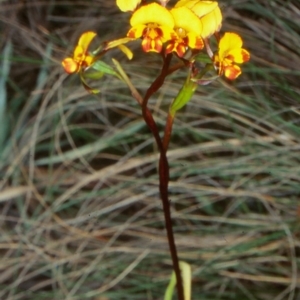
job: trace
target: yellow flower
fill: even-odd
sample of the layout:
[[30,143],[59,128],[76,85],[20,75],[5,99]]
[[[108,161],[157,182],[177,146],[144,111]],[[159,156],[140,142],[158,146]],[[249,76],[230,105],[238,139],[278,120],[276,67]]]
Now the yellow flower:
[[199,17],[202,24],[202,31],[201,35],[204,39],[209,37],[216,32],[220,30],[222,22],[222,15],[219,7],[217,2],[215,1],[190,0],[179,0],[175,6],[176,7],[180,7],[184,6],[190,9]]
[[214,55],[213,60],[218,70],[219,75],[224,74],[228,79],[233,80],[237,78],[241,73],[241,69],[236,63],[240,64],[246,62],[250,59],[250,53],[246,50],[242,48],[243,41],[240,36],[234,33],[228,32],[220,39],[218,52]]
[[74,51],[73,56],[74,57],[69,57],[65,58],[62,62],[62,65],[65,71],[70,74],[79,72],[82,68],[85,68],[90,66],[93,62],[93,56],[89,55],[88,52],[88,48],[90,44],[96,35],[95,31],[94,33],[89,31],[82,34]]
[[117,2],[116,3],[120,10],[124,12],[130,11],[134,11],[141,2],[141,0],[117,0]]
[[174,19],[175,23],[174,31],[176,32],[176,35],[173,35],[171,40],[169,44],[166,49],[166,53],[176,52],[180,58],[185,54],[187,47],[194,49],[202,49],[204,45],[201,36],[202,28],[202,24],[199,18],[188,8],[183,6],[183,7],[174,8],[170,11]]
[[127,34],[128,37],[136,39],[142,37],[142,47],[145,52],[153,51],[154,52],[161,52],[163,43],[171,39],[172,34],[174,34],[173,28],[174,26],[174,21],[171,13],[164,7],[156,3],[152,3],[147,5],[143,6],[134,12],[130,20],[130,23],[132,27]]

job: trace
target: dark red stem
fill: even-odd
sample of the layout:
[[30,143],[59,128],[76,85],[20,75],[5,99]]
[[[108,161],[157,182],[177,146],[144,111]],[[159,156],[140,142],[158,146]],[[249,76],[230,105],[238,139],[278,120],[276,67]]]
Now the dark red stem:
[[168,148],[173,126],[174,116],[169,112],[165,126],[165,128],[163,140],[163,146],[166,152]]
[[[156,123],[151,112],[147,106],[149,98],[162,86],[168,73],[171,60],[172,54],[168,54],[164,60],[163,67],[160,74],[156,79],[151,85],[147,91],[143,99],[142,108],[142,113],[145,121],[152,133],[154,137],[160,152],[159,167],[159,175],[160,183],[159,187],[162,201],[168,240],[169,246],[170,251],[172,259],[174,271],[176,276],[178,300],[184,300],[184,296],[180,270],[179,263],[173,230],[170,207],[168,196],[169,172],[169,167],[168,160],[166,155],[167,149],[167,144],[165,148],[163,143],[160,137],[158,128]],[[170,137],[170,131],[168,136],[168,140]],[[170,129],[171,131],[172,125]]]

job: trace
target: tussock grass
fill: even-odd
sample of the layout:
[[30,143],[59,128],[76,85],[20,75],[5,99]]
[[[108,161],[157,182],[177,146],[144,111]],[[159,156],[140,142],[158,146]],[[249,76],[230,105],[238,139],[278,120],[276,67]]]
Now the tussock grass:
[[[96,30],[103,41],[125,34],[124,25],[128,16],[119,13],[112,1],[32,1],[1,1],[2,48],[1,87],[0,204],[0,253],[0,299],[14,300],[23,299],[98,299],[161,299],[172,269],[163,222],[163,216],[158,192],[157,153],[152,139],[142,120],[140,109],[124,86],[114,79],[106,78],[101,82],[102,93],[96,96],[87,94],[75,76],[67,77],[62,71],[59,63],[72,49],[80,33],[85,30]],[[170,198],[173,205],[174,228],[181,259],[190,263],[193,270],[193,299],[214,300],[294,300],[299,299],[299,208],[300,178],[299,155],[300,131],[299,46],[300,1],[232,0],[223,3],[225,19],[224,30],[239,32],[245,38],[245,47],[251,51],[251,62],[243,67],[244,73],[235,83],[220,80],[199,90],[187,107],[177,115],[169,153],[171,171]],[[149,55],[147,63],[139,51],[131,63],[116,51],[112,56],[118,58],[139,90],[145,90],[158,70],[160,60],[154,55]],[[179,72],[171,76],[155,99],[150,101],[158,123],[163,126],[168,105],[180,87],[185,73]],[[132,48],[141,51],[135,43]]]

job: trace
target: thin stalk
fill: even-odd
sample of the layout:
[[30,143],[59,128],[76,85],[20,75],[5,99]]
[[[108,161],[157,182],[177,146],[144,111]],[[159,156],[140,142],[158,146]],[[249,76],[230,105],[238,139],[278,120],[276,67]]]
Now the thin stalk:
[[147,106],[149,98],[162,86],[168,73],[169,68],[172,56],[170,53],[165,59],[162,69],[160,74],[151,85],[147,91],[143,99],[142,108],[142,113],[145,121],[147,125],[151,131],[155,139],[157,145],[160,152],[159,167],[160,193],[163,206],[164,215],[170,252],[172,259],[174,271],[176,276],[177,286],[177,292],[179,300],[184,300],[184,296],[178,257],[174,236],[171,216],[170,205],[168,197],[169,171],[169,166],[167,156],[166,157],[167,148],[165,148],[159,134],[159,130],[151,112]]
[[174,120],[174,115],[169,111],[167,118],[166,125],[165,123],[165,128],[163,140],[163,146],[165,150],[165,152],[167,152],[171,135],[172,131],[173,124]]

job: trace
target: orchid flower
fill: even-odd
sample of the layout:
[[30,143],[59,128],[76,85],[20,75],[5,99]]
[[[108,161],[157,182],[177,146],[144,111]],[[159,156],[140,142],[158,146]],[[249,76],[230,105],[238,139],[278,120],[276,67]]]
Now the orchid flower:
[[241,73],[241,68],[235,64],[240,64],[246,62],[250,59],[250,55],[248,51],[242,48],[243,43],[242,39],[238,34],[230,32],[226,32],[220,40],[219,45],[219,50],[215,54],[213,58],[214,63],[218,71],[219,75],[224,74],[228,79],[233,80],[237,78]]
[[73,53],[73,57],[69,57],[65,58],[62,62],[62,65],[65,71],[70,74],[74,73],[78,73],[81,69],[84,69],[88,67],[93,63],[94,57],[88,53],[88,49],[90,44],[95,37],[97,33],[90,31],[82,34],[75,49]]

